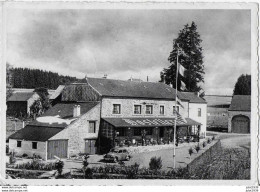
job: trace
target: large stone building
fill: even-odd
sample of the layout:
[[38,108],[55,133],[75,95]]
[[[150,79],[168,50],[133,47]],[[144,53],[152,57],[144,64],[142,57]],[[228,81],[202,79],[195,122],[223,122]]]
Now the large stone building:
[[251,95],[234,95],[232,99],[231,104],[228,110],[228,132],[239,133],[250,133],[250,129],[251,111]]
[[[61,93],[61,101],[34,122],[27,126],[19,132],[9,137],[10,139],[10,149],[22,153],[23,149],[23,141],[28,148],[27,142],[31,142],[31,148],[35,147],[35,142],[40,142],[39,146],[46,146],[40,148],[39,151],[43,157],[47,159],[51,158],[55,155],[61,157],[68,157],[82,152],[93,154],[99,152],[105,152],[112,147],[127,145],[142,145],[172,143],[174,136],[173,128],[176,118],[177,128],[177,141],[196,140],[200,137],[204,137],[206,133],[206,122],[207,106],[206,102],[195,93],[183,92],[178,94],[177,107],[175,111],[175,90],[169,86],[161,83],[143,82],[127,81],[98,78],[89,78],[77,83],[71,84],[64,87]],[[39,138],[35,136],[40,129],[44,129],[47,135]],[[30,131],[31,138],[25,136]]]

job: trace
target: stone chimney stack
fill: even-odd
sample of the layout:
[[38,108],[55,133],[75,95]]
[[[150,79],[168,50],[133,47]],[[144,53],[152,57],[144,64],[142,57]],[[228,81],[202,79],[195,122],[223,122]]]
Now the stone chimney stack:
[[73,110],[73,117],[77,117],[80,116],[81,112],[80,113],[81,108],[80,105],[74,105]]

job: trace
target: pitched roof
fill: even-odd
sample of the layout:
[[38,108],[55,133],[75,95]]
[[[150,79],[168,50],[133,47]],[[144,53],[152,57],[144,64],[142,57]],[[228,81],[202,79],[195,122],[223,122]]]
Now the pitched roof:
[[32,141],[46,141],[58,133],[63,130],[63,128],[53,127],[43,127],[39,126],[27,125],[25,128],[21,129],[10,136],[9,135],[9,139],[23,140]]
[[34,121],[30,123],[30,125],[39,126],[58,127],[66,127],[76,119],[78,118],[73,118],[73,107],[76,105],[80,105],[80,114],[84,114],[91,110],[93,108],[98,104],[98,102],[94,102],[78,103],[72,102],[74,103],[59,103],[55,105],[44,113],[41,117],[38,118]]
[[33,94],[38,94],[34,92],[16,92],[14,93],[9,97],[7,101],[26,101],[31,98]]
[[181,100],[187,100],[191,103],[207,103],[204,99],[198,96],[197,95],[195,92],[178,92],[178,96],[180,99]]
[[222,106],[220,105],[224,106],[227,105],[229,106],[231,104],[232,96],[224,95],[205,95],[204,98],[207,102],[208,106]]
[[100,78],[88,78],[87,81],[93,88],[103,96],[114,97],[118,97],[139,98],[144,98],[163,99],[174,100],[175,94],[175,89],[174,89],[167,85],[163,83],[147,82],[123,81],[125,80],[116,80]]
[[231,104],[229,108],[229,111],[251,111],[251,95],[234,95],[232,99]]
[[65,86],[66,85],[59,85],[58,88],[54,91],[55,92],[51,94],[49,98],[50,99],[52,100],[57,98],[61,93],[63,90]]
[[202,124],[190,118],[186,118],[184,119],[188,122],[186,123],[184,124],[186,125],[202,125]]

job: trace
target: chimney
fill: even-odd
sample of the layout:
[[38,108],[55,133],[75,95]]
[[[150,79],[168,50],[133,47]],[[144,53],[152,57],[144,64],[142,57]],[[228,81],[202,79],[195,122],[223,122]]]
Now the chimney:
[[81,109],[80,105],[74,105],[73,110],[73,117],[77,117],[80,116],[80,109]]
[[87,73],[85,76],[85,80],[88,85],[88,82]]
[[199,92],[195,92],[195,94],[198,98],[199,96]]

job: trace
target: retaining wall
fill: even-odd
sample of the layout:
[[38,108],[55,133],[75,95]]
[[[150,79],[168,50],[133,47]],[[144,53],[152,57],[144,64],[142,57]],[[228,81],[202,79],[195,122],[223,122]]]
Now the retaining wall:
[[200,155],[194,159],[193,158],[192,162],[187,165],[188,170],[191,175],[195,173],[196,173],[197,169],[200,169],[200,166],[204,164],[205,164],[210,161],[213,156],[221,151],[221,144],[220,140],[217,140],[210,148],[206,150]]

